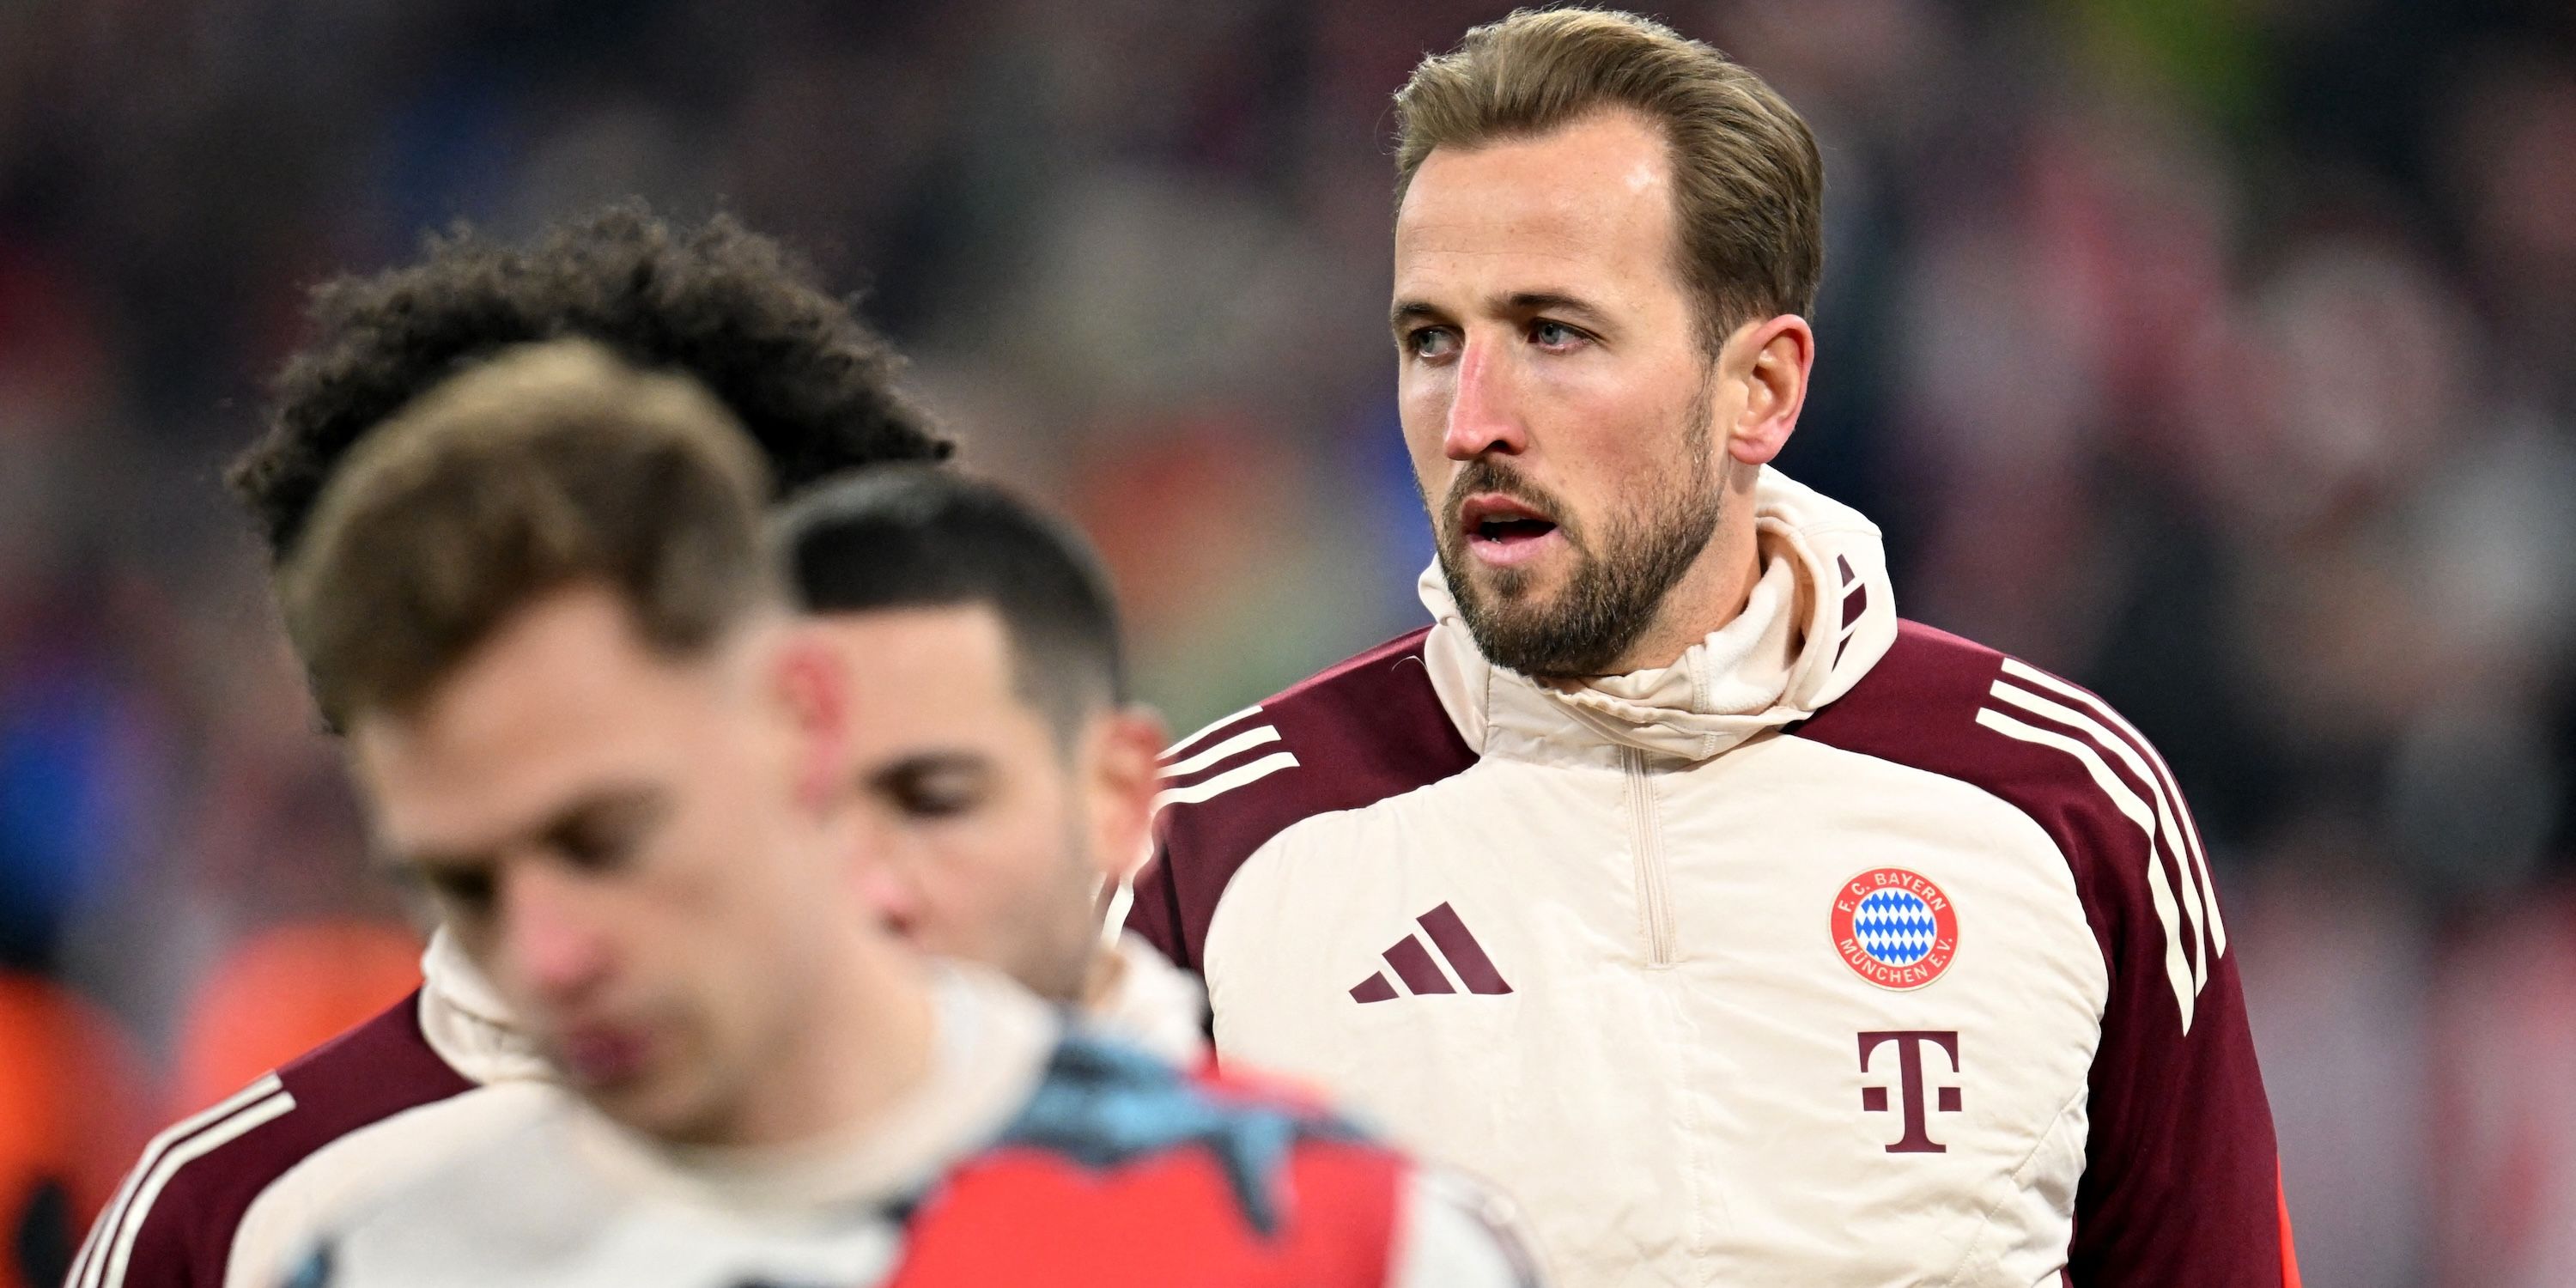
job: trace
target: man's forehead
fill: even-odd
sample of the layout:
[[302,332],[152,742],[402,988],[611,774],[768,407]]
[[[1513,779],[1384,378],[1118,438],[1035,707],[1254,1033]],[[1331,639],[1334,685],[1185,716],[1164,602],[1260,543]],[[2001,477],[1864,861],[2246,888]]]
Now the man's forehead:
[[359,772],[368,789],[372,840],[381,857],[399,867],[481,866],[512,847],[539,839],[600,801],[655,795],[669,786],[673,777],[638,765],[527,762],[514,767],[494,764],[486,774],[434,777],[417,772],[417,765],[388,761]]
[[999,613],[987,604],[977,603],[913,606],[819,614],[816,619],[846,656],[860,706],[884,709],[951,708],[963,700],[1003,699],[1011,696],[1012,658],[1008,633]]
[[850,678],[850,728],[860,762],[877,768],[923,755],[970,755],[1014,762],[1052,747],[1051,724],[1021,680],[1021,661],[1000,611],[984,603],[829,613],[818,618],[845,658]]
[[1396,225],[1397,254],[1489,254],[1520,249],[1535,254],[1579,254],[1631,244],[1641,230],[1667,228],[1673,215],[1669,150],[1650,125],[1630,113],[1601,113],[1540,135],[1501,139],[1471,149],[1437,148],[1419,166],[1405,196]]
[[351,748],[380,846],[397,855],[479,853],[529,839],[551,827],[587,801],[689,782],[692,775],[675,771],[686,765],[704,766],[705,740],[656,738],[638,727],[530,726],[522,738],[470,747],[438,745],[398,726],[362,723],[351,731]]
[[350,728],[350,753],[372,805],[381,839],[398,848],[470,849],[504,842],[548,819],[601,784],[646,779],[676,757],[702,754],[716,681],[711,666],[663,660],[641,642],[622,617],[606,616],[598,603],[563,598],[523,613],[411,711],[362,715]]

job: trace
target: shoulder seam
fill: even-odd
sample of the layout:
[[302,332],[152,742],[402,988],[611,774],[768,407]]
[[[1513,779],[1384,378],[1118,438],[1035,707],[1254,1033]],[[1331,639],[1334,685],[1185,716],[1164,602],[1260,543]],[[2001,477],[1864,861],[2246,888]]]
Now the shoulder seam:
[[[2222,962],[2226,943],[2202,844],[2170,771],[2141,733],[2098,696],[2007,654],[1914,622],[1903,622],[1896,647],[1854,689],[1787,731],[1980,786],[2041,823],[2061,850],[2088,895],[2106,960],[2128,963],[2149,989],[2160,975],[2174,992],[2180,1029],[2188,1035],[2201,992]],[[2132,856],[2127,829],[2135,827],[2141,854]],[[2123,943],[2121,925],[2135,926],[2134,942]]]
[[[2008,655],[1975,718],[1979,725],[2002,736],[2056,750],[2074,759],[2110,806],[2138,828],[2145,842],[2144,864],[2147,890],[2165,939],[2164,968],[2178,1005],[2182,1032],[2189,1034],[2198,994],[2206,985],[2212,958],[2224,952],[2224,932],[2213,900],[2203,900],[2210,881],[2195,829],[2176,818],[2179,795],[2162,760],[2129,723],[2096,696]],[[2007,706],[2048,721],[2061,728],[2042,728],[2005,710]],[[2136,779],[2125,781],[2103,756],[2106,752]],[[2166,878],[2165,859],[2173,862],[2174,880]]]
[[1402,661],[1419,658],[1427,626],[1367,649],[1185,739],[1163,758],[1154,806],[1159,860],[1147,870],[1166,886],[1164,905],[1147,914],[1132,898],[1119,907],[1172,941],[1163,947],[1174,961],[1204,966],[1200,952],[1206,923],[1238,868],[1283,829],[1305,817],[1355,808],[1436,781],[1475,763],[1477,756],[1460,735],[1426,669],[1404,672]]
[[1303,706],[1302,700],[1376,662],[1413,660],[1419,664],[1418,649],[1430,630],[1426,626],[1403,634],[1351,656],[1257,703],[1218,719],[1168,747],[1160,757],[1160,786],[1152,808],[1157,816],[1167,807],[1199,804],[1302,764],[1281,726],[1282,708]]
[[[1157,793],[1152,809],[1157,814],[1167,806],[1199,804],[1285,769],[1298,767],[1300,763],[1292,751],[1281,750],[1233,767],[1194,784],[1164,788]],[[1271,739],[1276,740],[1276,730],[1270,730]]]
[[1211,722],[1185,737],[1174,742],[1161,753],[1161,757],[1166,760],[1179,755],[1213,734],[1262,711],[1262,704],[1256,704],[1229,714]]
[[137,1241],[161,1193],[184,1167],[296,1109],[297,1101],[272,1071],[220,1103],[164,1131],[149,1145],[85,1245],[67,1283],[73,1288],[121,1288]]

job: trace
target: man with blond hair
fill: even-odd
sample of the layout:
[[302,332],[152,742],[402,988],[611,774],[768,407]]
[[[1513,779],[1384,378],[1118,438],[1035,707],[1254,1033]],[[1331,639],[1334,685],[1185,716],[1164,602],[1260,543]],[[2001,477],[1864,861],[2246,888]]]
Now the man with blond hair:
[[1821,266],[1823,164],[1806,124],[1752,72],[1658,24],[1619,13],[1521,11],[1423,63],[1399,94],[1393,324],[1401,421],[1440,553],[1420,585],[1432,622],[1188,738],[1168,753],[1157,856],[1135,881],[1129,924],[1207,982],[1219,1056],[1309,1076],[1516,1197],[1563,1284],[2295,1284],[2270,1118],[2226,930],[2192,818],[2155,750],[2099,698],[2013,658],[1897,617],[1879,532],[1867,519],[1768,468],[1796,426],[1816,348],[1809,322]]

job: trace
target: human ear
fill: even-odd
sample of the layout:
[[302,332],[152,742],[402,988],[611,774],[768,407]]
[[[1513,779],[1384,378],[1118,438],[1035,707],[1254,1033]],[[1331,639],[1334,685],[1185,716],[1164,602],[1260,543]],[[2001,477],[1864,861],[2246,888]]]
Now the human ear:
[[1154,799],[1160,787],[1160,753],[1167,737],[1166,727],[1152,708],[1134,705],[1113,709],[1096,719],[1090,733],[1084,785],[1092,830],[1093,854],[1109,882],[1123,880],[1147,856]]
[[1814,334],[1805,319],[1792,314],[1781,314],[1740,329],[1727,343],[1728,369],[1740,379],[1746,396],[1731,425],[1726,426],[1728,454],[1745,465],[1766,465],[1785,447],[1802,409],[1814,353]]

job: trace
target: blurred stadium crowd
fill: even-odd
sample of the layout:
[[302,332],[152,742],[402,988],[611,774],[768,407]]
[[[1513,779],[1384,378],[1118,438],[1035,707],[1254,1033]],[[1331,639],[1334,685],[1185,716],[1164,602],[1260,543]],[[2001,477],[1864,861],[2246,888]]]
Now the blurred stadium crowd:
[[[1497,4],[979,0],[929,5],[538,0],[15,0],[0,7],[0,1225],[35,1203],[93,1204],[144,1134],[407,989],[415,950],[396,895],[366,873],[359,824],[285,652],[218,464],[257,430],[262,381],[294,339],[303,288],[330,272],[387,264],[456,216],[513,234],[631,193],[681,217],[725,209],[805,250],[914,356],[913,385],[965,440],[968,462],[1052,495],[1096,534],[1121,578],[1146,692],[1185,730],[1417,621],[1411,586],[1430,551],[1395,430],[1387,339],[1388,92]],[[1649,6],[1764,72],[1815,124],[1829,156],[1829,246],[1815,393],[1783,468],[1882,520],[1904,613],[2019,653],[2101,689],[2165,749],[2220,863],[2309,1275],[2335,1285],[2576,1282],[2576,427],[2576,10],[2504,0],[2091,0],[2053,5],[1808,0],[1807,4]],[[10,1194],[35,1158],[90,1160],[69,1195]]]

